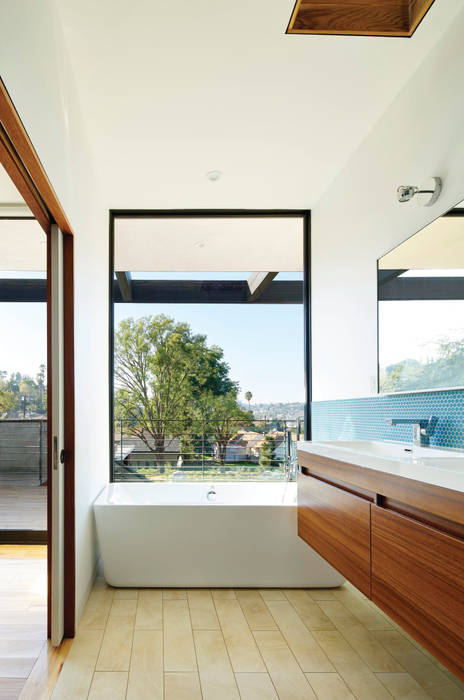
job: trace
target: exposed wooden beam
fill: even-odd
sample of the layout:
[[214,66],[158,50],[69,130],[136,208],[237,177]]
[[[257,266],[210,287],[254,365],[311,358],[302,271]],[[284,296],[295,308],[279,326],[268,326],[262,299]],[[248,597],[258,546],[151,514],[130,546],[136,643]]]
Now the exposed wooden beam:
[[[119,283],[116,279],[113,286],[114,302],[119,303],[149,303],[232,304],[249,303],[249,290],[247,281],[210,281],[156,280],[132,280],[131,285],[132,295],[130,299],[123,297]],[[0,279],[0,302],[45,302],[47,298],[47,284],[45,279]],[[303,292],[303,281],[274,281],[251,303],[260,304],[302,304]]]
[[[168,280],[132,280],[132,303],[154,303],[213,304],[238,304],[251,302],[248,281],[226,281],[222,280],[212,281]],[[303,295],[303,283],[299,281],[272,281],[252,303],[265,304],[297,304],[302,303]],[[113,287],[114,301],[118,303],[127,301],[123,298],[117,279]]]
[[379,301],[434,300],[460,300],[464,299],[464,277],[396,277],[379,286]]
[[378,281],[379,285],[385,284],[391,280],[394,279],[407,272],[407,269],[378,269]]
[[279,272],[253,272],[250,276],[247,281],[249,289],[249,302],[254,302],[263,292],[271,283],[278,273]]
[[132,281],[130,272],[122,271],[117,271],[115,272],[123,302],[130,302],[133,300],[132,293]]
[[47,302],[47,279],[0,279],[0,302]]

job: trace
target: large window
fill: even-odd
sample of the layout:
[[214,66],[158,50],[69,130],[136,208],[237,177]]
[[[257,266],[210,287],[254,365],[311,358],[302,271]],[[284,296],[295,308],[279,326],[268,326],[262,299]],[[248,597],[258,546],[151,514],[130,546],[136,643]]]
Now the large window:
[[112,371],[112,475],[115,480],[278,480],[294,476],[297,439],[303,435],[305,410],[303,294],[304,290],[303,241],[308,232],[306,216],[300,212],[275,215],[264,213],[197,213],[175,214],[114,214],[112,221],[112,266],[111,277],[113,358]]

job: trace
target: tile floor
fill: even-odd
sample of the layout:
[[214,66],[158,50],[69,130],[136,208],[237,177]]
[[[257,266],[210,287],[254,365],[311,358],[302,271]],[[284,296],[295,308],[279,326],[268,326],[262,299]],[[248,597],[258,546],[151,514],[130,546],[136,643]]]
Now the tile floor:
[[354,700],[407,700],[464,700],[464,685],[400,629],[373,604],[348,584],[334,590],[245,590],[113,589],[98,578],[52,696],[56,700],[158,700],[240,700]]

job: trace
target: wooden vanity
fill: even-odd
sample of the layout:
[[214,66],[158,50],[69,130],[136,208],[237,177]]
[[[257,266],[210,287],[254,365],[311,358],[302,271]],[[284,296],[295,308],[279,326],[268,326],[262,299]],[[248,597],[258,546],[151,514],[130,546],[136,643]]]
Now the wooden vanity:
[[459,491],[317,454],[299,448],[298,503],[298,533],[306,542],[454,673],[464,681],[464,493]]

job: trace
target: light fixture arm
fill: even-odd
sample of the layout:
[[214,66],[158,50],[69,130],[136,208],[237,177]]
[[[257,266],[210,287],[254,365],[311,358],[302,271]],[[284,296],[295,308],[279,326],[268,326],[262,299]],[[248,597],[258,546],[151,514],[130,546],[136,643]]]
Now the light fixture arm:
[[409,185],[402,185],[397,188],[397,198],[399,203],[408,202],[417,196],[417,201],[420,206],[431,206],[437,201],[441,193],[442,187],[442,182],[440,177],[430,177],[420,187]]

